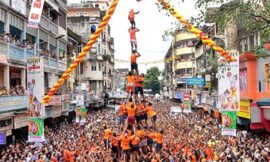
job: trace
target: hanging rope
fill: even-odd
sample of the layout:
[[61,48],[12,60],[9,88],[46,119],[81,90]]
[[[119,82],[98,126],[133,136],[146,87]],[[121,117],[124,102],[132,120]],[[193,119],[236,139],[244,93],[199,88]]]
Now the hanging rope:
[[73,71],[79,64],[83,59],[91,48],[94,43],[96,42],[99,37],[101,33],[107,25],[110,19],[114,12],[119,1],[120,0],[113,0],[113,1],[110,6],[110,7],[107,12],[103,19],[98,28],[93,35],[91,35],[90,39],[82,51],[74,61],[69,67],[58,80],[49,91],[47,95],[45,96],[44,97],[42,101],[43,104],[49,102],[53,94],[62,86],[65,81],[70,75]]

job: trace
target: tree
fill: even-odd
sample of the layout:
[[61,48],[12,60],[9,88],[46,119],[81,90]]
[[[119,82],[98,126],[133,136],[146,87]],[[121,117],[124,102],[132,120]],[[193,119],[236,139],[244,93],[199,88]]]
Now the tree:
[[145,74],[144,88],[147,89],[151,89],[153,92],[155,94],[160,92],[160,87],[161,89],[160,83],[158,78],[159,78],[160,75],[161,77],[161,72],[157,67],[153,67],[149,69],[148,68],[146,75]]

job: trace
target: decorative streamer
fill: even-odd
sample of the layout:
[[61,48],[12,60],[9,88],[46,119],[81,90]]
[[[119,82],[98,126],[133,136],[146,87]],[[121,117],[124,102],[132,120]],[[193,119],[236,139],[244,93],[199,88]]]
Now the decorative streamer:
[[91,48],[92,46],[97,40],[101,33],[107,25],[110,19],[114,12],[119,1],[120,0],[113,0],[113,1],[110,6],[110,7],[107,12],[103,19],[98,28],[93,35],[91,35],[90,39],[82,51],[74,61],[58,80],[49,91],[46,96],[43,97],[42,103],[45,104],[49,102],[53,94],[60,88],[67,78],[71,75],[72,71],[76,68],[86,55]]
[[219,46],[205,34],[200,30],[196,28],[191,24],[181,15],[176,11],[175,10],[171,4],[170,4],[165,0],[158,0],[161,5],[167,10],[179,21],[191,32],[195,34],[196,36],[202,40],[202,42],[208,46],[212,47],[214,50],[218,52],[218,54],[224,58],[225,58],[226,61],[230,62],[235,60],[232,55],[221,47]]

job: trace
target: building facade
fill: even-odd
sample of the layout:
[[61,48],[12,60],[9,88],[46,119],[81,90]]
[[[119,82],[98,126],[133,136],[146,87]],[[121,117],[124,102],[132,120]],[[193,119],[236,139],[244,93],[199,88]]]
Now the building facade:
[[[43,57],[44,63],[44,87],[45,93],[52,87],[55,82],[67,67],[67,41],[66,18],[67,8],[65,0],[59,0],[57,4],[53,1],[45,1],[39,28],[35,29],[27,27],[27,22],[31,6],[31,0],[26,0],[17,1],[11,0],[0,0],[0,31],[1,35],[0,42],[0,99],[1,106],[0,113],[0,131],[5,131],[7,136],[13,134],[16,129],[24,128],[27,124],[26,112],[27,106],[27,75],[26,62],[28,58],[35,56]],[[48,105],[46,109],[47,118],[52,117],[54,113],[52,109],[52,105]],[[67,93],[66,85],[56,93],[59,95],[63,95]],[[61,111],[58,113],[61,117]]]
[[[85,58],[81,63],[79,71],[78,79],[81,83],[85,83],[88,88],[87,88],[90,93],[100,97],[103,93],[104,90],[108,90],[113,88],[114,60],[114,40],[111,36],[110,26],[108,25],[102,33]],[[98,27],[98,25],[101,21],[105,13],[100,7],[106,5],[104,6],[108,7],[108,2],[99,3],[99,5],[89,2],[80,4],[70,4],[68,8],[68,25],[70,29],[79,35],[81,35],[83,40],[88,40]]]

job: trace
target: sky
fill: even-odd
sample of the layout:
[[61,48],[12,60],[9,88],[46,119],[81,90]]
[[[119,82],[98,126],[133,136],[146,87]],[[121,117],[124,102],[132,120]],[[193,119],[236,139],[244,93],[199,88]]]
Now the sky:
[[[135,16],[136,26],[140,31],[136,34],[138,47],[138,51],[142,56],[138,59],[138,63],[143,62],[148,62],[152,61],[163,60],[166,53],[169,48],[171,41],[163,41],[162,36],[165,30],[171,27],[171,22],[176,20],[170,16],[166,16],[166,11],[159,12],[156,4],[157,0],[142,0],[140,3],[135,0],[120,0],[116,9],[109,23],[111,27],[111,34],[115,41],[114,43],[115,51],[115,58],[117,59],[129,61],[130,60],[131,48],[129,40],[129,35],[128,30],[130,26],[130,23],[128,19],[128,13],[130,9],[134,9],[136,11],[140,10],[140,13]],[[179,5],[175,3],[183,0],[172,0],[175,5],[176,9],[183,15],[187,18],[197,15],[198,11],[195,10],[194,4],[194,0],[187,0]],[[154,66],[158,66],[160,70],[164,70],[164,63],[154,64],[139,64],[139,71],[145,73],[147,69]],[[130,68],[130,65],[127,63],[122,63],[116,62],[115,68]],[[70,3],[78,2],[78,0],[68,0],[69,4]]]

